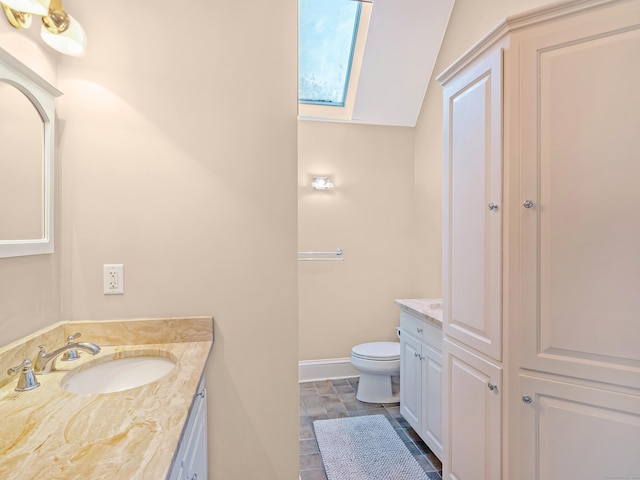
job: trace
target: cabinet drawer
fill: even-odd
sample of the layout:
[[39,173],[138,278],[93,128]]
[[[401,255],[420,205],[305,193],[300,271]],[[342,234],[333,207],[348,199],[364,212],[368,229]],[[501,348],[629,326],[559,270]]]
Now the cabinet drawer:
[[430,345],[441,351],[442,337],[442,330],[417,316],[405,311],[400,311],[400,322],[401,334],[406,332],[422,342]]

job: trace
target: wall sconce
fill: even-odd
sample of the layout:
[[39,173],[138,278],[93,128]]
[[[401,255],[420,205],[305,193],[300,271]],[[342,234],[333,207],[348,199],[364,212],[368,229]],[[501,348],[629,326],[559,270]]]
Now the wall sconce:
[[75,56],[82,56],[86,50],[86,35],[81,25],[63,9],[62,0],[0,0],[6,17],[11,25],[18,29],[26,29],[30,27],[32,22],[32,15],[42,16],[41,37],[50,47],[64,54]]
[[312,185],[314,189],[319,190],[328,190],[335,187],[334,186],[334,185],[329,177],[314,177],[312,181]]

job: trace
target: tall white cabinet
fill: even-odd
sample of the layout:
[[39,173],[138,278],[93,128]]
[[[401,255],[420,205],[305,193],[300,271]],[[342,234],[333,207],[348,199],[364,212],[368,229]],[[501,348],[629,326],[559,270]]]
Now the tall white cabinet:
[[499,478],[501,470],[502,388],[502,221],[502,49],[496,48],[484,52],[463,68],[444,85],[445,98],[444,123],[448,133],[445,145],[445,225],[443,294],[444,300],[443,348],[445,356],[444,422],[447,441],[444,466],[444,478],[484,480]]
[[640,213],[640,59],[640,0],[582,0],[553,5],[507,19],[439,77],[444,89],[444,328],[444,447],[446,460],[443,475],[448,480],[494,479],[557,480],[585,478],[640,478]]

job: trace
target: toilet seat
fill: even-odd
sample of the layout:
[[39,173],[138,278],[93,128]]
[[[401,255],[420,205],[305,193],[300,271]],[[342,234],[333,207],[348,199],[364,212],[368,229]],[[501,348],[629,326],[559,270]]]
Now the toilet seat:
[[365,360],[382,361],[396,361],[400,359],[400,346],[399,342],[371,342],[357,345],[352,348],[352,356]]

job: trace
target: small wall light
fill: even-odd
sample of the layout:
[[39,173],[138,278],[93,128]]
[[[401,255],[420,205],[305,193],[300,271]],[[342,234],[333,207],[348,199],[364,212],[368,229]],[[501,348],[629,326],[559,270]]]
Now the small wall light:
[[75,56],[82,56],[86,50],[86,35],[82,27],[74,18],[67,14],[62,5],[62,0],[0,0],[6,17],[11,25],[18,29],[25,29],[31,26],[32,15],[38,15],[42,17],[41,38],[52,48],[64,54]]
[[314,189],[319,190],[328,190],[335,187],[334,186],[334,185],[329,177],[314,177],[312,181],[312,185]]

